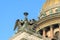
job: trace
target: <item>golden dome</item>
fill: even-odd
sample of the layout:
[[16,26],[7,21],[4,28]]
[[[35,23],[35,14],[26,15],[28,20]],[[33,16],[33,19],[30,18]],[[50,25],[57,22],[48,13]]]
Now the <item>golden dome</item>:
[[[42,15],[46,16],[44,15],[50,15],[51,13],[55,13],[56,11],[54,10],[58,9],[60,9],[56,7],[60,7],[60,0],[46,0],[46,1],[43,6],[40,14],[41,19],[43,16]],[[49,14],[49,12],[50,12],[50,13]]]
[[54,5],[56,5],[60,3],[60,0],[46,0],[46,2],[43,6],[43,9],[45,9]]

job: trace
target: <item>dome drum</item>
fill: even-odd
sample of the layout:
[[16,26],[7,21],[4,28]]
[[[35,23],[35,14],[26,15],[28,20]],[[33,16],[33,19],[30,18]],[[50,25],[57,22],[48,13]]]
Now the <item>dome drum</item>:
[[52,14],[59,13],[60,11],[60,6],[58,7],[57,7],[50,9],[46,11],[41,12],[40,17],[40,19],[44,17]]
[[40,14],[40,19],[51,14],[57,13],[60,12],[60,0],[46,0],[46,1],[43,6]]

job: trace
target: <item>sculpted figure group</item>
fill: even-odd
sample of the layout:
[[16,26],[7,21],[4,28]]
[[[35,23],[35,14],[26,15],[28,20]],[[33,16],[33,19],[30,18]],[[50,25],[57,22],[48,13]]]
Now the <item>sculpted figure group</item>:
[[17,19],[15,25],[14,30],[18,29],[17,30],[17,32],[21,32],[19,31],[24,30],[24,28],[25,28],[29,25],[34,25],[36,21],[35,19],[30,20],[28,21],[27,17],[28,13],[26,12],[23,14],[25,15],[25,19],[23,20],[21,20]]

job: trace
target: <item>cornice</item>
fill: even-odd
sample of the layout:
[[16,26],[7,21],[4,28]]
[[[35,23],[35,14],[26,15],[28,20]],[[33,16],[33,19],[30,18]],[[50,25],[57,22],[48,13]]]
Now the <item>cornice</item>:
[[41,23],[50,19],[51,19],[55,18],[60,17],[60,13],[55,13],[50,15],[49,15],[41,18],[36,24],[39,26],[40,23],[41,25]]
[[12,38],[8,39],[11,40],[12,40],[16,37],[24,33],[24,32],[30,34],[28,35],[33,35],[37,37],[42,39],[42,36],[41,35],[28,30],[25,31],[21,32],[20,32],[16,34],[13,35]]

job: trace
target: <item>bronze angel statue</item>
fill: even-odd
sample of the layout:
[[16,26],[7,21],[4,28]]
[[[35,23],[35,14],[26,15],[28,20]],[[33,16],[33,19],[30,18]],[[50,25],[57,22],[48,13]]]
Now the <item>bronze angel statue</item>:
[[19,32],[23,24],[23,23],[22,19],[21,21],[18,19],[17,19],[15,24],[14,31],[17,29],[18,33]]
[[[20,21],[19,19],[17,19],[15,24],[14,30],[16,30],[17,29],[19,33],[20,31],[27,30],[27,29],[32,29],[32,27],[28,27],[28,26],[32,26],[33,24],[35,24],[36,20],[35,19],[32,19],[32,20],[28,21],[27,16],[28,16],[28,13],[26,12],[24,13],[25,19],[22,21],[22,20]],[[18,29],[17,29],[18,28]]]

